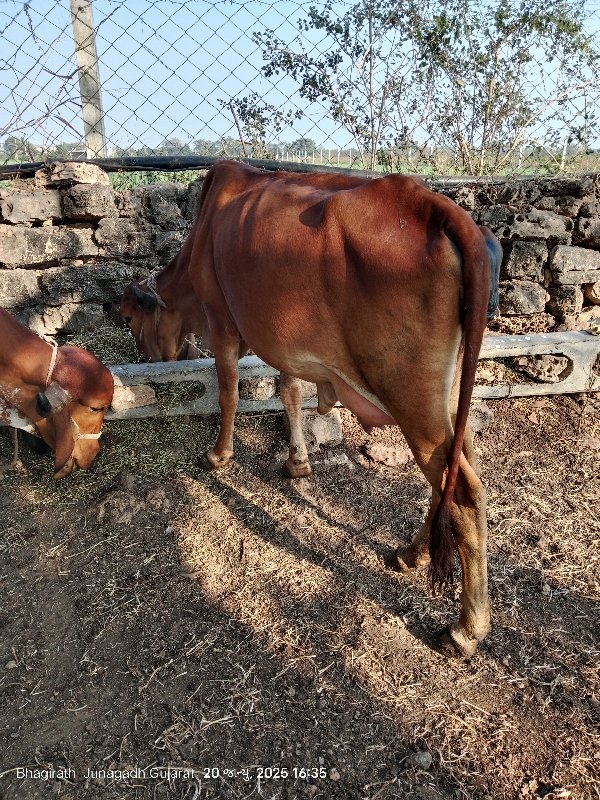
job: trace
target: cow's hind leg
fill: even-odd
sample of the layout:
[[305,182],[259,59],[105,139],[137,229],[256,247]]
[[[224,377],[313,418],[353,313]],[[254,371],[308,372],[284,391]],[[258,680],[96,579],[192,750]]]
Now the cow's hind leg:
[[[429,542],[431,530],[431,523],[440,500],[440,493],[432,487],[432,501],[426,518],[420,530],[409,545],[398,547],[393,558],[388,561],[389,566],[401,572],[405,572],[415,569],[420,569],[428,566],[431,560],[429,552]],[[476,475],[479,476],[479,461],[473,446],[473,436],[470,426],[467,426],[463,448],[463,453]]]
[[[461,610],[458,620],[443,632],[442,642],[467,658],[474,653],[478,643],[484,638],[490,628],[490,618],[487,588],[487,532],[485,508],[485,492],[476,471],[463,453],[460,459],[459,471],[453,501],[450,508],[453,542],[459,556],[462,572]],[[453,434],[449,416],[434,402],[429,410],[419,406],[419,415],[399,408],[395,417],[399,422],[419,466],[432,487],[432,503],[423,526],[411,544],[396,553],[396,567],[403,570],[424,565],[429,562],[429,540],[432,526],[436,524],[438,508]]]
[[285,464],[285,470],[291,478],[305,477],[311,474],[311,467],[309,461],[302,424],[302,397],[301,382],[296,378],[282,372],[280,376],[280,396],[288,417],[290,429],[289,454]]
[[431,504],[425,520],[421,528],[408,546],[402,546],[397,548],[392,558],[388,560],[388,565],[397,570],[402,572],[406,572],[416,569],[422,569],[430,564],[429,543],[431,528],[431,522],[439,502],[439,494],[434,490]]
[[227,466],[233,455],[233,438],[235,417],[239,396],[239,370],[238,361],[240,346],[239,336],[223,335],[213,338],[213,344],[219,389],[219,403],[221,415],[218,437],[212,448],[207,451],[201,463],[210,469],[218,469]]
[[[429,544],[431,526],[440,498],[440,494],[432,483],[432,501],[429,511],[421,529],[409,546],[397,548],[394,558],[390,560],[389,565],[398,570],[404,572],[425,567],[430,563]],[[452,424],[454,427],[457,410],[460,388],[460,380],[463,358],[463,349],[461,345],[457,358],[450,398]],[[479,461],[474,448],[472,428],[468,422],[465,432],[462,452],[478,477],[480,473]],[[437,413],[441,413],[441,408]]]
[[460,466],[458,479],[451,511],[454,540],[461,566],[462,578],[461,608],[459,618],[452,626],[441,632],[439,643],[446,651],[455,649],[467,657],[474,653],[479,642],[483,639],[490,629],[490,613],[488,596],[486,499],[485,491],[478,475],[463,455]]

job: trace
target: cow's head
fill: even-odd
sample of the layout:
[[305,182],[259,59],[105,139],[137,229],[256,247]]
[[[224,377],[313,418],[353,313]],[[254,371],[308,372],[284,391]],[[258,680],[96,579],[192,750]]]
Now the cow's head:
[[89,469],[100,449],[99,437],[106,412],[111,403],[114,389],[112,374],[94,355],[83,349],[72,347],[59,347],[48,385],[28,398],[22,393],[24,404],[23,410],[34,423],[39,434],[55,453],[55,479],[63,478],[77,469]]
[[171,301],[165,302],[157,289],[149,279],[132,282],[127,286],[121,299],[120,310],[121,316],[129,326],[139,350],[146,355],[148,361],[152,362],[176,360],[181,357],[186,338],[190,332],[186,327],[184,317],[177,304]]

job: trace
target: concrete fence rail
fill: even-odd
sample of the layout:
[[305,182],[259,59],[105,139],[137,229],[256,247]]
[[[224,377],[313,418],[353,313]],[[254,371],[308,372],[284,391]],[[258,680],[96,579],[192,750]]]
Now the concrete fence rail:
[[[219,413],[217,376],[214,359],[206,358],[187,361],[120,365],[110,367],[116,384],[112,407],[106,415],[106,420],[114,420],[187,415],[207,415]],[[512,397],[600,391],[600,337],[586,332],[576,331],[541,334],[485,337],[479,360],[558,355],[567,359],[568,364],[556,382],[501,383],[492,385],[475,385],[474,400]],[[240,392],[239,413],[280,413],[283,407],[278,395],[278,371],[253,355],[240,360]],[[32,422],[0,402],[0,426],[10,426],[33,432]],[[304,409],[316,408],[317,403],[314,384],[307,384],[303,404]],[[188,388],[184,400],[177,394],[180,387]]]
[[[119,365],[110,368],[115,380],[115,398],[106,419],[127,419],[154,416],[201,415],[218,413],[218,385],[214,359],[198,359],[189,361],[148,364]],[[481,360],[524,356],[557,355],[567,357],[569,364],[560,380],[553,383],[533,382],[475,386],[474,398],[478,399],[600,391],[600,338],[584,331],[540,334],[486,337],[480,355]],[[278,372],[255,356],[249,356],[240,360],[240,400],[238,409],[240,413],[267,412],[280,412],[283,407],[278,396]],[[197,396],[180,402],[161,399],[159,386],[197,382]],[[308,383],[303,408],[315,408],[317,403],[314,385]]]

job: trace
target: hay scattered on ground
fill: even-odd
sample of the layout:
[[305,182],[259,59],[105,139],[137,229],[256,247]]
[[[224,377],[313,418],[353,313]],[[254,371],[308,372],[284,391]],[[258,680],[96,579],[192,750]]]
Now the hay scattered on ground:
[[141,359],[132,334],[127,328],[108,324],[91,331],[87,331],[69,336],[67,344],[84,348],[95,354],[107,366],[132,363],[138,363]]
[[[495,414],[493,425],[477,437],[489,499],[490,585],[495,628],[471,662],[448,661],[431,649],[429,636],[457,614],[457,593],[433,597],[422,574],[402,578],[385,570],[380,549],[408,540],[427,510],[429,490],[413,462],[399,469],[365,460],[359,449],[369,439],[348,413],[342,412],[349,461],[292,482],[281,478],[278,454],[284,450],[283,427],[279,417],[242,417],[236,428],[236,462],[222,473],[205,473],[195,461],[216,437],[216,419],[173,418],[109,423],[103,453],[94,470],[55,484],[50,459],[24,455],[27,473],[11,473],[2,480],[2,610],[0,737],[4,743],[0,789],[5,800],[52,796],[72,798],[360,798],[469,798],[598,798],[598,655],[600,571],[597,543],[600,530],[600,402],[584,396],[488,401]],[[86,769],[119,769],[169,764],[197,770],[186,778],[82,778]],[[76,779],[21,780],[15,768],[35,764],[74,768]],[[370,438],[392,447],[402,444],[398,432],[383,429]],[[258,779],[258,764],[288,770],[286,777]],[[0,437],[0,457],[8,456],[8,441]]]

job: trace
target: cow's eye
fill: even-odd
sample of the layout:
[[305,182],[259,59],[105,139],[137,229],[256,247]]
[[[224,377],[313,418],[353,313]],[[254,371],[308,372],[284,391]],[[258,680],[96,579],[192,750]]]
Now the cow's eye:
[[124,317],[124,322],[125,320],[126,324],[130,325],[132,320],[132,317]]
[[101,407],[96,408],[94,407],[89,407],[89,410],[94,413],[99,413],[104,411],[107,409],[103,406]]

